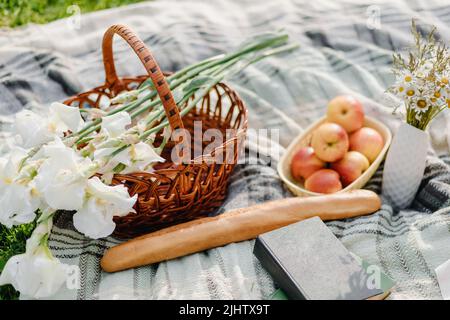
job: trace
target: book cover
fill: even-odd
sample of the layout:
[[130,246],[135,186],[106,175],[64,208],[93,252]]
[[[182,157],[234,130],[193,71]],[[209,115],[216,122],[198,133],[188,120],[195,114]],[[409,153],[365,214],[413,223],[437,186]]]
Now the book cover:
[[381,295],[385,292],[381,288],[377,288],[377,281],[372,281],[371,276],[342,244],[325,224],[317,216],[261,235],[255,241],[254,253],[261,262],[264,268],[271,274],[275,281],[288,297],[292,299],[312,299],[321,300],[325,299],[356,300],[362,300]]

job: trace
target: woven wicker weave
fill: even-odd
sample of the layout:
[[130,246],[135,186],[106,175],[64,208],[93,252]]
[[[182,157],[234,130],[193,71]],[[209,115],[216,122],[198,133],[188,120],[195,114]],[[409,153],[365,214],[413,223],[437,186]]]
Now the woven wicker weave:
[[[169,160],[174,143],[168,143],[161,154],[167,161],[154,167],[155,171],[150,173],[140,172],[129,174],[115,174],[112,185],[122,184],[127,187],[130,195],[138,194],[138,199],[135,206],[136,213],[121,217],[114,217],[117,226],[113,235],[123,238],[128,238],[208,215],[221,204],[226,195],[228,179],[237,161],[239,152],[242,148],[247,128],[247,110],[236,92],[223,83],[218,84],[182,119],[164,75],[148,49],[140,39],[127,27],[120,25],[114,25],[108,29],[103,38],[103,57],[106,76],[105,84],[68,99],[63,103],[82,108],[98,108],[103,97],[111,98],[125,90],[131,90],[148,78],[152,81],[164,106],[166,114],[172,129],[185,128],[193,135],[194,121],[202,121],[203,132],[211,128],[220,129],[224,136],[227,129],[234,129],[223,144],[207,154],[193,159],[187,164],[175,165]],[[149,75],[125,78],[118,78],[115,69],[112,50],[113,34],[118,34],[130,45],[144,65]],[[160,131],[155,141],[156,147],[161,139],[162,131]],[[221,158],[225,161],[215,161]],[[209,144],[204,142],[203,147]]]

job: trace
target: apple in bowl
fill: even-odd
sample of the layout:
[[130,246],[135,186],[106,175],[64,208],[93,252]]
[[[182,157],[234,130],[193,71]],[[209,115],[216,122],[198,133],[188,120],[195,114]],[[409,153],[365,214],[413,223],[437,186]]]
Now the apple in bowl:
[[363,154],[369,161],[371,163],[376,159],[378,155],[384,147],[384,140],[380,133],[373,129],[368,127],[363,127],[350,135],[350,150],[357,151]]
[[334,193],[342,189],[342,185],[339,174],[335,171],[330,169],[322,169],[317,171],[307,178],[305,182],[305,188],[310,191],[318,193],[323,193],[325,194]]
[[356,151],[348,151],[342,159],[338,161],[331,164],[331,168],[337,172],[340,175],[341,181],[344,186],[348,186],[350,184],[358,178],[369,168],[370,164],[368,159],[362,154]]
[[328,121],[338,124],[341,126],[349,133],[353,132],[363,127],[365,117],[362,105],[357,99],[350,95],[341,95],[343,96],[338,96],[333,99],[328,103],[326,116]]
[[291,173],[293,178],[298,181],[302,179],[307,179],[310,175],[326,166],[326,163],[317,157],[315,153],[313,148],[309,146],[300,149],[295,153],[291,161]]
[[392,138],[390,131],[384,124],[364,114],[361,103],[350,96],[340,96],[330,101],[328,105],[327,114],[308,128],[291,143],[278,165],[278,173],[289,189],[296,194],[300,196],[339,192],[362,188],[376,171],[386,153]]
[[311,146],[314,150],[318,158],[324,161],[329,162],[334,162],[344,157],[349,148],[349,139],[346,131],[339,125],[335,123],[325,123],[321,125],[313,132],[311,140]]

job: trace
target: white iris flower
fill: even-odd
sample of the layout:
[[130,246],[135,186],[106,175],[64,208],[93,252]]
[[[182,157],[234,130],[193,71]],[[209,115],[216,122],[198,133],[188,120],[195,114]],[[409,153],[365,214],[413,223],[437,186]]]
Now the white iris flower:
[[67,271],[68,265],[62,263],[57,259],[53,257],[44,239],[49,235],[52,225],[52,219],[50,218],[38,224],[32,235],[27,241],[25,253],[11,257],[7,262],[0,276],[0,285],[10,284],[24,296],[35,298],[45,298],[54,295],[61,287],[65,282],[67,278]]
[[92,171],[95,167],[89,158],[84,158],[77,154],[73,149],[66,146],[60,140],[56,140],[53,144],[45,145],[42,149],[45,160],[39,169],[35,179],[37,188],[48,206],[54,209],[71,210],[77,210],[82,208],[85,193],[86,181],[93,173]]
[[31,148],[53,140],[56,137],[63,137],[64,133],[69,131],[76,132],[81,129],[84,123],[78,108],[65,105],[64,104],[55,102],[51,104],[48,115],[42,116],[30,110],[25,110],[18,113],[15,118],[15,132],[20,136],[21,142],[24,148]]
[[110,138],[116,138],[121,134],[125,133],[127,126],[131,124],[131,118],[127,111],[122,111],[102,118],[101,130]]
[[24,158],[28,155],[22,148],[13,148],[7,158],[0,158],[0,223],[8,227],[33,221],[35,217],[35,212],[38,208],[40,201],[35,192],[34,184],[27,179],[18,179],[20,167]]
[[107,186],[97,177],[92,177],[87,184],[87,198],[83,206],[73,217],[74,227],[80,232],[91,238],[96,239],[108,236],[114,231],[116,225],[113,221],[113,216],[124,216],[134,211],[133,207],[137,199],[137,195],[130,197],[126,187],[122,185],[112,186]]

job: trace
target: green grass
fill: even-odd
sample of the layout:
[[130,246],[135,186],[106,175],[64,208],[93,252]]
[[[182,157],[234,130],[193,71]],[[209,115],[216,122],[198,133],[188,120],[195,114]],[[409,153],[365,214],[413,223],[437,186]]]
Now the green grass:
[[[28,224],[17,226],[9,229],[4,226],[0,224],[0,274],[3,269],[5,265],[9,258],[15,255],[20,254],[25,252],[26,239],[30,237],[33,230],[35,226],[35,223]],[[19,294],[11,285],[0,286],[0,300],[10,300],[18,298]]]
[[27,24],[28,23],[37,23],[41,24],[50,22],[62,18],[67,17],[73,14],[73,12],[67,12],[67,8],[72,5],[79,5],[82,14],[83,13],[100,10],[140,2],[143,0],[101,0],[97,1],[87,0],[0,0],[0,27],[15,27]]

